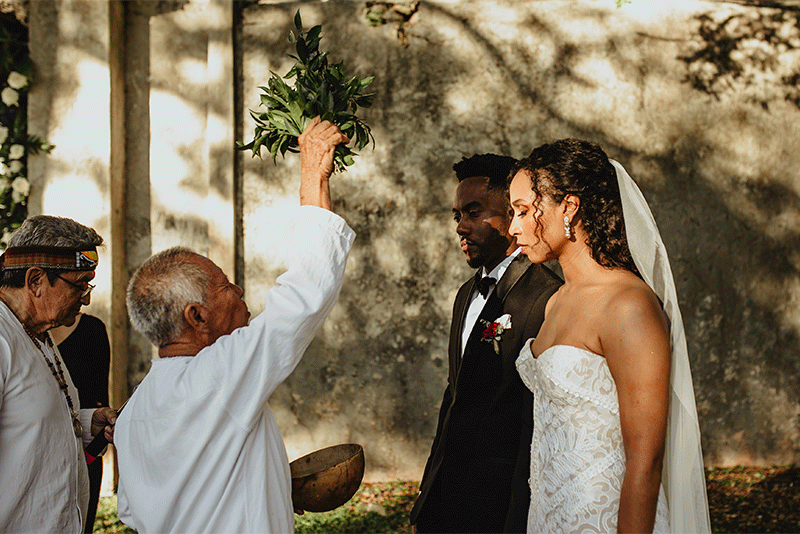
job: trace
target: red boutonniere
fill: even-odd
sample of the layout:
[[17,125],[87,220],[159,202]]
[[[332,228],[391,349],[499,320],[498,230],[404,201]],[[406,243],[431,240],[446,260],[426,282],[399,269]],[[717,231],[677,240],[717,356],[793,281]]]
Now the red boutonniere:
[[494,321],[481,320],[481,324],[486,325],[481,337],[481,341],[492,343],[496,354],[500,355],[500,350],[499,343],[504,331],[511,328],[511,318],[510,314],[505,314]]

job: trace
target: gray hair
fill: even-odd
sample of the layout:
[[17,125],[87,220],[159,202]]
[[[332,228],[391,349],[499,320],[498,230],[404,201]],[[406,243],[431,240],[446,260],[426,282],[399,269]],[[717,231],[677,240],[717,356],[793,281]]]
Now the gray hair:
[[18,229],[11,234],[8,241],[8,247],[33,246],[48,246],[80,249],[101,246],[105,240],[93,229],[68,218],[45,215],[39,215],[27,218]]
[[[72,248],[78,250],[95,248],[104,244],[103,238],[93,229],[68,218],[46,215],[39,215],[26,218],[19,228],[14,231],[10,236],[7,244],[8,248],[14,247],[41,246]],[[3,269],[0,275],[0,286],[19,288],[25,286],[25,276],[28,269]],[[65,271],[58,269],[45,269],[52,285],[55,275]]]
[[173,247],[153,255],[138,268],[132,277],[128,286],[126,300],[129,317],[134,328],[145,336],[158,347],[174,340],[182,333],[185,326],[183,315],[186,306],[193,303],[206,305],[206,292],[210,282],[209,272],[195,259],[204,257],[185,247]]

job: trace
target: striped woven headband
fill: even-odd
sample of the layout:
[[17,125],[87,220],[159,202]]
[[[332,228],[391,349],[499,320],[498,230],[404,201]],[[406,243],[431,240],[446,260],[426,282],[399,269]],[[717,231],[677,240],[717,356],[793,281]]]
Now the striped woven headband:
[[76,250],[75,248],[42,246],[9,247],[0,257],[0,265],[3,270],[18,269],[26,269],[30,267],[38,267],[77,271],[87,271],[96,269],[99,258],[95,246],[88,250]]

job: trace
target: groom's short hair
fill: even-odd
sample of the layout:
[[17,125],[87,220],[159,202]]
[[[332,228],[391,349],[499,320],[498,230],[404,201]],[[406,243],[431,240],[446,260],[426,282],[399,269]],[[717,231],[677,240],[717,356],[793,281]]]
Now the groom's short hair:
[[508,156],[503,156],[490,153],[484,154],[476,154],[468,158],[465,157],[460,161],[452,165],[459,183],[465,179],[475,177],[488,177],[489,181],[488,185],[489,189],[499,189],[503,190],[507,189],[507,180],[511,170],[517,162],[515,158]]

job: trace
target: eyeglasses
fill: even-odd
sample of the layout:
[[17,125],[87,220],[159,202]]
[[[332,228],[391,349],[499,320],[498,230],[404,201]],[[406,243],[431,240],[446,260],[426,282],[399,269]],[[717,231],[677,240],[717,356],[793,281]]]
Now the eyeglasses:
[[56,274],[55,276],[65,282],[69,285],[76,289],[81,293],[80,298],[84,298],[89,295],[96,286],[91,284],[87,284],[85,288],[70,281],[66,279],[60,275]]

